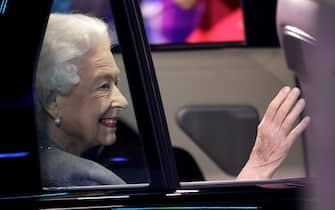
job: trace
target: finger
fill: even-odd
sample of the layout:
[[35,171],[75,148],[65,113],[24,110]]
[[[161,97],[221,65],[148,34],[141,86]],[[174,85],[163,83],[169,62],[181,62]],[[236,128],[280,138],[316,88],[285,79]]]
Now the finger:
[[307,117],[304,117],[302,121],[292,130],[288,136],[288,138],[287,138],[289,142],[293,143],[303,132],[310,123],[311,119],[309,116],[305,116]]
[[286,86],[287,87],[282,88],[276,96],[270,103],[264,115],[263,120],[264,121],[272,121],[278,109],[283,102],[286,98],[288,94],[290,91],[290,87]]
[[294,124],[298,118],[300,114],[301,114],[305,107],[306,103],[304,99],[299,99],[295,106],[294,107],[291,111],[287,116],[282,125],[282,127],[285,131],[286,130],[285,134],[289,134]]
[[274,121],[279,125],[281,125],[288,114],[292,108],[292,107],[296,102],[300,94],[300,90],[297,88],[293,88],[290,92],[285,100],[279,108],[275,116]]

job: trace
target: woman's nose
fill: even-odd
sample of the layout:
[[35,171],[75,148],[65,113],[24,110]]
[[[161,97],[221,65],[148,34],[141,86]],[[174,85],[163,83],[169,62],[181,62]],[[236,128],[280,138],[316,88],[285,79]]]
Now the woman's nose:
[[112,107],[119,107],[124,109],[128,107],[128,102],[126,98],[121,92],[118,87],[115,87],[113,96],[112,97]]

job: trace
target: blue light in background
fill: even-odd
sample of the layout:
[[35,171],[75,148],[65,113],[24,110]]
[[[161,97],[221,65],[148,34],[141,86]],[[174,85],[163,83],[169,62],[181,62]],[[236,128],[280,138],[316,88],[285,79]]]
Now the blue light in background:
[[2,0],[1,2],[0,9],[0,13],[3,15],[5,13],[7,5],[8,0]]
[[53,3],[51,11],[54,13],[67,13],[71,11],[72,7],[72,1],[70,0],[54,0]]
[[0,158],[17,158],[24,157],[29,155],[29,152],[16,152],[14,153],[0,153]]
[[110,159],[112,162],[124,162],[128,161],[128,159],[123,157],[114,157]]

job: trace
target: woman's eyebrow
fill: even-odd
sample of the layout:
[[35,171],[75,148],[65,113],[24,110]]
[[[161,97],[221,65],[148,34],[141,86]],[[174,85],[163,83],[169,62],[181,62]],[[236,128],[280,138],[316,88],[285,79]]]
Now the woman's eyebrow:
[[95,79],[95,81],[99,81],[104,79],[116,81],[119,76],[120,72],[119,70],[116,72],[112,72],[114,73],[108,72],[99,72]]
[[115,78],[115,76],[113,74],[109,73],[105,73],[97,75],[97,78],[96,76],[95,81],[106,80],[114,80]]

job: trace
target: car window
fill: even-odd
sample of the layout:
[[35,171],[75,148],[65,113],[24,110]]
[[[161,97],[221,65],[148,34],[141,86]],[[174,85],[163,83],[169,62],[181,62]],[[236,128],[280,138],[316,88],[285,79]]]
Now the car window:
[[[76,0],[55,0],[52,7],[35,76],[36,97],[35,102],[41,168],[42,186],[48,188],[70,188],[100,186],[116,186],[130,184],[143,184],[149,182],[148,168],[142,141],[138,129],[126,73],[116,31],[109,1],[103,0],[86,1]],[[105,26],[109,27],[105,32],[101,32]]]

